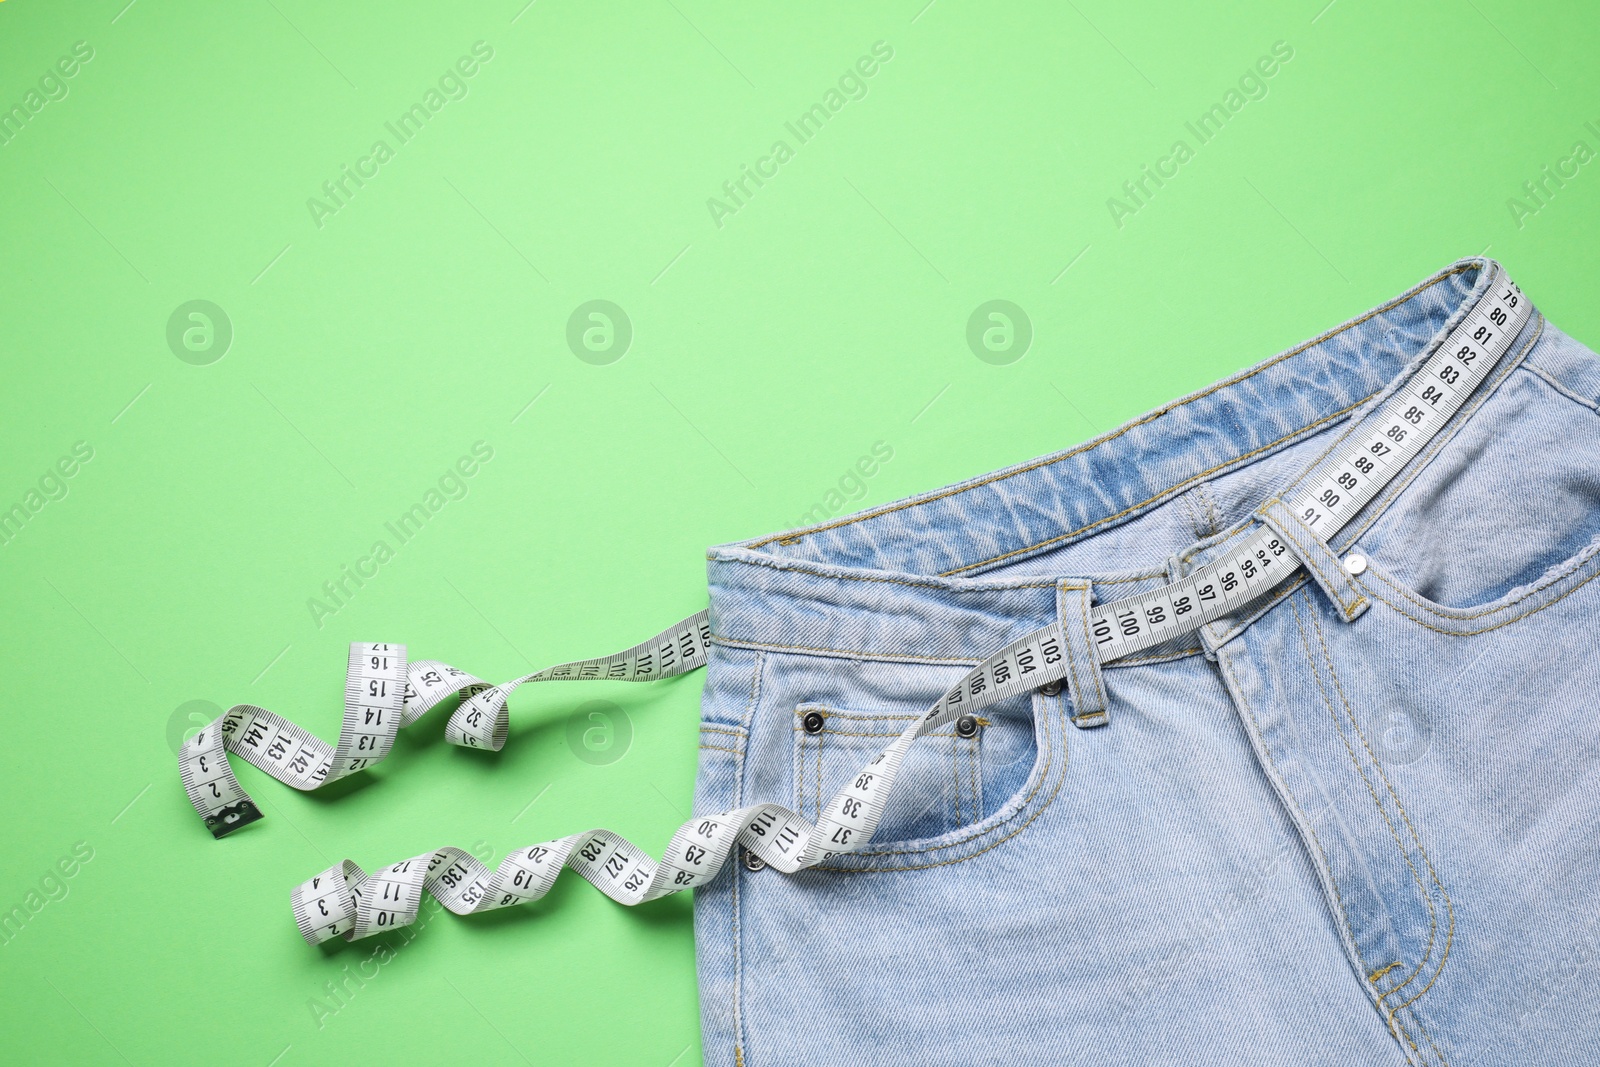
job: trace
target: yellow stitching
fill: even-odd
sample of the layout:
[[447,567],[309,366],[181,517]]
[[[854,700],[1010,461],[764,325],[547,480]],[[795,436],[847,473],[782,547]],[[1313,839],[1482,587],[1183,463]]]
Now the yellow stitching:
[[[801,536],[818,533],[942,499],[1064,461],[1088,450],[1102,446],[1144,424],[1232,385],[1245,381],[1296,355],[1325,342],[1421,295],[1447,278],[1478,267],[1466,266],[1444,272],[1394,300],[1248,371],[1235,375],[1191,396],[1161,407],[1109,434],[1050,459],[1044,459],[1019,469],[999,474],[937,495],[893,505],[834,522],[796,531]],[[745,547],[758,548],[783,536],[793,536],[790,531],[758,541],[749,543]]]
[[922,715],[871,715],[863,713],[855,713],[837,709],[825,704],[813,702],[808,702],[798,706],[796,710],[811,709],[824,713],[826,717],[835,717],[856,720],[912,721],[921,719]]
[[941,578],[953,576],[1073,538],[1107,523],[1112,522],[1157,501],[1163,500],[1194,482],[1202,480],[1217,472],[1272,449],[1292,438],[1305,435],[1309,431],[1342,417],[1368,401],[1374,393],[1347,407],[1334,412],[1270,443],[1220,463],[1172,485],[1142,502],[1069,532],[1019,549],[940,573]]
[[[864,857],[904,855],[922,855],[954,848],[995,832],[1020,816],[1046,781],[1053,765],[1056,736],[1047,729],[1045,733],[1048,746],[1045,750],[1038,780],[1018,804],[1017,810],[1004,820],[992,826],[949,844],[920,849],[862,853]],[[927,864],[888,867],[854,868],[818,867],[817,869],[851,873],[884,873],[894,871],[917,870],[963,862],[982,854],[1017,835],[1050,806],[1064,781],[1069,754],[1064,728],[1060,737],[1064,757],[1060,775],[1050,797],[1020,826],[1011,833],[968,855]],[[1058,716],[1064,712],[1064,704],[1056,699]]]
[[723,746],[709,745],[702,744],[697,747],[702,750],[711,750],[724,751],[737,755],[741,754],[739,750]]
[[715,638],[715,643],[726,646],[753,649],[784,650],[820,653],[855,659],[878,659],[892,662],[909,661],[974,666],[984,661],[971,657],[937,657],[870,651],[855,651],[821,647],[752,641],[723,637]]
[[1540,367],[1529,364],[1522,364],[1518,367],[1527,371],[1541,380],[1552,389],[1569,400],[1577,403],[1592,412],[1600,413],[1600,406],[1593,401],[1584,398],[1569,389]]
[[1449,1066],[1442,1053],[1434,1042],[1429,1032],[1418,1014],[1413,1010],[1411,1020],[1427,1041],[1441,1064],[1447,1067]]
[[1402,962],[1397,961],[1386,966],[1368,976],[1368,980],[1374,984],[1393,969],[1402,966]]
[[[1422,854],[1433,882],[1446,900],[1448,919],[1446,942],[1435,975],[1425,987],[1406,1002],[1388,1009],[1386,1015],[1392,1030],[1403,1032],[1404,1028],[1398,1025],[1397,1016],[1400,1011],[1412,1004],[1431,988],[1441,973],[1451,949],[1454,926],[1453,906],[1399,798],[1366,740],[1342,687],[1315,612],[1308,610],[1323,651],[1324,659],[1352,726],[1400,812],[1418,849]],[[1356,763],[1354,752],[1350,747],[1318,675],[1318,686],[1351,756],[1353,764],[1361,775],[1410,868],[1428,906],[1431,926],[1428,944],[1415,970],[1406,979],[1379,995],[1378,1003],[1381,1008],[1386,999],[1410,983],[1423,968],[1435,942],[1437,928],[1436,911],[1426,888],[1422,886],[1419,873],[1400,840],[1391,820],[1383,809],[1364,770]],[[1419,1017],[1414,1011],[1411,1019],[1427,1041],[1442,1065],[1447,1063]],[[1420,1054],[1415,1042],[1407,1035],[1407,1042]],[[1305,641],[1303,625],[1301,641]],[[1298,623],[1299,615],[1297,608],[1296,617]]]
[[[1341,432],[1334,435],[1321,454],[1314,460],[1302,466],[1295,478],[1287,485],[1283,486],[1262,508],[1281,502],[1289,493],[1301,485],[1324,464],[1328,457],[1346,441],[1355,435],[1364,419],[1353,422]],[[1364,404],[1399,381],[1398,377],[1367,396],[1361,403]],[[1370,418],[1372,413],[1368,413],[1364,418]]]
[[1414,1003],[1434,986],[1447,961],[1453,944],[1454,922],[1453,903],[1441,882],[1424,846],[1392,784],[1373,754],[1358,724],[1333,664],[1318,623],[1313,614],[1312,619],[1329,666],[1329,671],[1356,734],[1373,760],[1374,768],[1382,779],[1425,862],[1435,886],[1445,898],[1448,921],[1446,942],[1435,974],[1424,987],[1404,1003],[1390,1010],[1389,1017],[1392,1022],[1396,1013]]
[[710,724],[702,723],[699,728],[703,731],[730,734],[739,737],[745,736],[747,732],[742,728],[728,727],[715,724]]
[[[1387,1019],[1393,1029],[1397,1023],[1396,1017],[1399,1012],[1415,1002],[1433,986],[1442,972],[1443,967],[1448,958],[1453,941],[1454,923],[1453,903],[1439,879],[1426,851],[1393,787],[1370,748],[1357,722],[1352,709],[1342,689],[1342,685],[1335,670],[1318,622],[1313,613],[1312,620],[1317,632],[1327,662],[1330,675],[1333,679],[1353,728],[1367,752],[1401,814],[1416,845],[1424,860],[1435,886],[1445,898],[1448,921],[1445,944],[1438,967],[1429,982],[1417,993],[1408,1000],[1388,1010]],[[1422,1032],[1442,1064],[1446,1062],[1436,1046],[1432,1041],[1416,1012],[1413,1011],[1412,1020]],[[1379,997],[1379,1005],[1390,995],[1407,985],[1415,976],[1415,971],[1412,976]],[[1419,972],[1424,964],[1433,944],[1433,931],[1430,931],[1430,942],[1428,951],[1418,965]],[[1435,914],[1430,898],[1428,902],[1431,920]],[[1415,868],[1407,854],[1406,859],[1415,876]],[[1416,1045],[1412,1041],[1412,1047],[1416,1050]],[[1406,854],[1402,845],[1402,855]],[[1385,814],[1385,822],[1389,819]]]
[[[874,737],[892,739],[900,736],[901,732],[857,732],[825,729],[814,736]],[[945,737],[958,736],[951,732],[946,732],[942,729],[921,736],[936,737]],[[797,733],[808,733],[803,727],[795,726],[791,731]]]
[[[1437,916],[1431,897],[1393,823],[1377,794],[1370,777],[1361,766],[1315,665],[1315,658],[1310,646],[1298,603],[1291,605],[1302,640],[1302,645],[1308,661],[1313,667],[1313,675],[1321,695],[1350,758],[1387,826],[1397,846],[1408,865],[1430,915],[1430,932],[1427,945],[1415,970],[1403,980],[1379,995],[1379,1006],[1384,1007],[1383,1000],[1406,986],[1420,974],[1436,942]],[[1313,624],[1318,626],[1313,608],[1311,612]],[[1329,670],[1333,670],[1331,658],[1326,658]],[[1346,703],[1346,710],[1354,722],[1353,714]],[[1317,633],[1321,641],[1320,626]],[[1328,652],[1324,643],[1324,656]]]
[[1329,873],[1329,883],[1333,890],[1335,899],[1361,965],[1365,968],[1349,917],[1348,911],[1342,899],[1336,879],[1332,877],[1331,864],[1310,820],[1306,816],[1297,799],[1278,770],[1266,737],[1244,694],[1244,690],[1227,661],[1226,653],[1219,652],[1216,663],[1233,684],[1241,707],[1249,718],[1261,742],[1261,749],[1274,775],[1284,782],[1284,794],[1302,818]]
[[[1273,775],[1283,783],[1282,795],[1301,817],[1328,874],[1328,880],[1359,966],[1365,971],[1366,965],[1355,937],[1348,910],[1343,900],[1326,851],[1312,824],[1277,767],[1267,740],[1238,680],[1228,662],[1226,653],[1219,650],[1216,661],[1220,669],[1232,683],[1240,707],[1249,719],[1261,743],[1260,748]],[[1416,1047],[1407,1033],[1406,1042]],[[1401,1026],[1402,1034],[1406,1030]]]
[[912,580],[876,575],[837,574],[809,568],[800,563],[759,557],[722,560],[708,553],[707,560],[711,562],[729,562],[763,567],[786,572],[794,572],[825,579],[901,585],[919,588],[928,588],[957,593],[1007,591],[1017,589],[1054,588],[1054,581],[957,588],[930,580]]
[[1424,610],[1440,618],[1454,620],[1465,620],[1479,618],[1504,610],[1533,596],[1581,570],[1600,554],[1593,546],[1587,546],[1584,550],[1563,565],[1563,569],[1540,580],[1519,597],[1473,612],[1462,609],[1452,609],[1423,600],[1389,577],[1374,571],[1374,575],[1403,597]]
[[1517,615],[1486,627],[1472,630],[1453,630],[1435,626],[1413,615],[1402,606],[1388,599],[1374,590],[1370,590],[1375,598],[1384,603],[1401,615],[1430,630],[1451,636],[1472,636],[1492,631],[1511,624],[1556,604],[1600,576],[1600,569],[1552,599],[1539,604]]

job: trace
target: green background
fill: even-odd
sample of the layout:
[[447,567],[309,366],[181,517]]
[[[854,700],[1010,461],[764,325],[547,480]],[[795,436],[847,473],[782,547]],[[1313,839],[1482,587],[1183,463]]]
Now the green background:
[[[80,440],[94,453],[0,550],[7,730],[0,748],[1,912],[22,905],[74,845],[94,853],[0,950],[0,1041],[6,1061],[275,1064],[567,1061],[686,1066],[700,1056],[689,900],[623,910],[574,878],[536,906],[465,920],[437,915],[331,1014],[310,1007],[373,943],[309,950],[289,921],[289,887],[342,856],[371,867],[451,842],[497,859],[514,847],[600,824],[658,850],[690,806],[698,678],[652,686],[532,687],[513,698],[511,740],[501,755],[453,749],[433,717],[402,736],[391,759],[333,796],[299,795],[238,764],[267,821],[218,843],[184,800],[168,738],[198,709],[258,702],[334,738],[347,641],[391,640],[494,680],[626,646],[704,605],[704,547],[793,525],[807,511],[883,502],[1071,445],[1346,319],[1460,256],[1490,250],[1561,327],[1596,343],[1600,164],[1590,164],[1520,220],[1507,201],[1600,130],[1600,19],[1591,5],[1483,0],[993,5],[954,3],[759,5],[708,0],[324,4],[317,3],[0,2],[0,108],[19,103],[79,40],[94,54],[0,149],[1,509],[20,503]],[[609,366],[579,360],[567,343],[568,317],[595,298],[625,309],[632,344]],[[993,298],[1024,309],[1032,346],[1004,366],[976,357],[967,319]],[[880,40],[894,56],[804,145],[785,129]],[[385,530],[480,440],[494,455],[404,546]],[[632,734],[609,764],[578,759],[567,724],[589,699],[612,700]],[[480,40],[493,55],[404,146],[386,128]],[[1208,144],[1186,129],[1281,40],[1294,54]],[[195,298],[218,304],[233,329],[228,351],[191,352],[167,343],[168,318]],[[1182,138],[1194,155],[1118,227],[1106,202]],[[319,226],[306,202],[382,138],[394,155]],[[782,138],[794,155],[718,224],[706,202]],[[395,556],[320,621],[307,603],[382,538]],[[894,457],[860,484],[839,480],[879,441]]]

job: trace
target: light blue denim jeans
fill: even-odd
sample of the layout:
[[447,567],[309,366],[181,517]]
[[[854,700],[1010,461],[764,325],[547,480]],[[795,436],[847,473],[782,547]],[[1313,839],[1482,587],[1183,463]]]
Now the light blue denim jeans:
[[[1073,685],[987,709],[971,737],[951,727],[918,741],[871,847],[793,876],[736,862],[696,895],[696,928],[706,1064],[723,1067],[793,1064],[1600,1064],[1600,584],[1600,358],[1534,314],[1508,354],[1424,453],[1331,543],[1309,546],[1328,566],[1359,553],[1366,569],[1329,584],[1299,578],[1186,639],[1104,668],[1078,661]],[[708,813],[772,799],[811,817],[867,760],[978,661],[1063,614],[1144,591],[1203,564],[1255,529],[1261,512],[1414,369],[1485,292],[1486,261],[1466,260],[1341,327],[1075,449],[826,524],[713,549],[709,567],[714,642],[704,703],[695,809]],[[1075,715],[1074,691],[1104,690],[1105,714]]]

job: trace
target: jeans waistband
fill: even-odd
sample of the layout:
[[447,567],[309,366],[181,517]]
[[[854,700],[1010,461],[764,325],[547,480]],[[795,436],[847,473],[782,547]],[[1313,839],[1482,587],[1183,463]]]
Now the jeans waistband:
[[[1163,406],[1089,443],[938,490],[816,525],[713,548],[708,555],[713,639],[810,653],[957,663],[975,662],[1055,617],[1059,583],[1089,581],[1104,601],[1165,582],[1208,527],[1178,521],[1178,510],[1209,509],[1219,537],[1314,464],[1320,453],[1294,446],[1364,414],[1426,359],[1438,342],[1485,294],[1494,272],[1488,259],[1469,258],[1451,265],[1396,298],[1241,373]],[[1225,492],[1179,501],[1207,482],[1228,484]]]

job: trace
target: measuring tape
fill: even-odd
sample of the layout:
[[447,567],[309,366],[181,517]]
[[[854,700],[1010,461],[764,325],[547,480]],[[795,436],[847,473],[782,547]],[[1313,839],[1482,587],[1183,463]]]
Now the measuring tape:
[[[1059,622],[1027,634],[976,667],[867,764],[824,808],[817,824],[780,805],[765,803],[689,820],[676,831],[659,861],[611,830],[593,829],[516,850],[492,870],[461,849],[443,847],[368,874],[346,859],[292,890],[294,919],[310,945],[339,936],[352,940],[410,924],[416,916],[424,889],[456,915],[494,910],[542,898],[563,870],[570,868],[617,902],[631,906],[707,883],[739,847],[778,871],[793,873],[870,843],[911,743],[963,715],[1064,678],[1070,669],[1065,637]],[[451,744],[500,750],[507,738],[507,696],[530,682],[606,679],[650,682],[704,666],[711,637],[708,613],[703,611],[631,649],[605,657],[560,665],[497,685],[436,661],[407,662],[405,645],[352,643],[341,734],[335,747],[283,718],[253,705],[235,706],[184,744],[179,756],[182,781],[194,807],[217,838],[263,817],[233,775],[225,754],[232,752],[296,789],[311,790],[363,769],[387,756],[397,732],[451,695],[462,698],[445,729]],[[1509,348],[1532,314],[1530,304],[1496,264],[1486,294],[1402,388],[1351,434],[1319,479],[1289,498],[1291,513],[1326,542],[1353,519],[1443,427]],[[1263,528],[1197,572],[1139,596],[1094,607],[1089,622],[1094,656],[1107,664],[1179,637],[1243,607],[1300,571],[1302,565],[1274,531]]]

